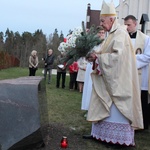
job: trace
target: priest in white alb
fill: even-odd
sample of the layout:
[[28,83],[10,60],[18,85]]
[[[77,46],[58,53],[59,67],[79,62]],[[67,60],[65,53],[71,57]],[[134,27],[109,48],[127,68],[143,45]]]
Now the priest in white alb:
[[124,23],[127,27],[127,30],[131,39],[135,52],[136,55],[137,67],[139,75],[139,79],[141,91],[141,100],[143,117],[144,129],[146,129],[146,131],[149,127],[149,119],[150,121],[149,111],[150,111],[148,107],[148,92],[150,93],[150,56],[150,37],[147,35],[143,33],[139,30],[137,30],[137,20],[134,15],[129,15],[124,18]]

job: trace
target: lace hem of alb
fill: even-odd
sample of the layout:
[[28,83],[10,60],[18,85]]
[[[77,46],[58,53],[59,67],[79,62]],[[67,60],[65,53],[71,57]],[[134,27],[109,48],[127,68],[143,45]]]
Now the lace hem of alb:
[[108,143],[110,142],[114,144],[117,144],[131,146],[135,146],[134,137],[134,131],[130,125],[130,124],[117,123],[104,121],[100,121],[102,122],[94,123],[93,123],[92,127],[92,131],[91,133],[93,137],[99,140],[104,141]]

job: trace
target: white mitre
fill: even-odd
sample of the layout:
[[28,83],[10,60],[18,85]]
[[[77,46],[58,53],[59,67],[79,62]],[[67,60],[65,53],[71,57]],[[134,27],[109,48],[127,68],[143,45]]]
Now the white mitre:
[[117,16],[117,14],[115,8],[115,7],[112,1],[109,3],[105,3],[107,2],[103,1],[103,4],[102,4],[100,16]]

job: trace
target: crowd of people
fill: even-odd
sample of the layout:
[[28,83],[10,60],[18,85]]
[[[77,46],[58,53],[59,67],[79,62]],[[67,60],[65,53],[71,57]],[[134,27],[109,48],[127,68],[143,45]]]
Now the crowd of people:
[[[87,60],[86,62],[85,57],[83,59],[81,58],[77,61],[75,61],[71,64],[67,66],[66,63],[62,64],[61,59],[63,58],[64,54],[65,53],[59,53],[61,54],[57,56],[56,61],[57,66],[56,83],[56,88],[60,88],[64,89],[66,85],[66,75],[68,70],[70,76],[69,87],[70,90],[80,90],[78,91],[82,93],[83,89],[84,78],[84,74],[86,69]],[[46,56],[43,58],[42,58],[44,65],[44,71],[43,71],[45,82],[46,80],[49,85],[51,82],[52,70],[54,66],[54,63],[55,57],[52,49],[49,49],[47,52]],[[29,76],[35,76],[37,71],[39,62],[37,52],[38,51],[34,50],[31,53],[30,57],[29,55]],[[47,76],[48,74],[48,78],[47,80]]]
[[[88,135],[83,135],[83,138],[93,138],[109,143],[130,146],[135,146],[134,136],[137,130],[147,130],[149,127],[149,118],[148,95],[150,91],[149,81],[150,45],[150,37],[139,30],[137,30],[137,20],[135,16],[129,15],[124,18],[124,25],[120,25],[117,21],[117,14],[113,3],[107,3],[103,0],[100,16],[100,30],[98,34],[99,38],[104,40],[102,43],[96,46],[90,51],[89,51],[85,57],[81,57],[70,65],[60,63],[64,55],[63,51],[57,58],[56,88],[65,88],[66,74],[68,69],[70,77],[69,85],[69,90],[78,90],[82,95],[81,110],[87,110],[86,120],[92,122],[91,133]],[[48,84],[51,84],[51,77],[54,60],[53,50],[49,49],[47,55],[44,59],[45,64],[44,73],[45,81],[48,71]],[[29,76],[34,76],[38,66],[38,61],[37,52],[33,50],[29,59]]]

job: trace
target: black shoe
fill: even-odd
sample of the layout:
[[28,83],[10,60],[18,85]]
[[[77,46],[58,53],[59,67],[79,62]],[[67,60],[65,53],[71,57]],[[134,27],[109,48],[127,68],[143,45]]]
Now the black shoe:
[[91,135],[83,135],[83,138],[86,139],[93,139],[93,136]]

